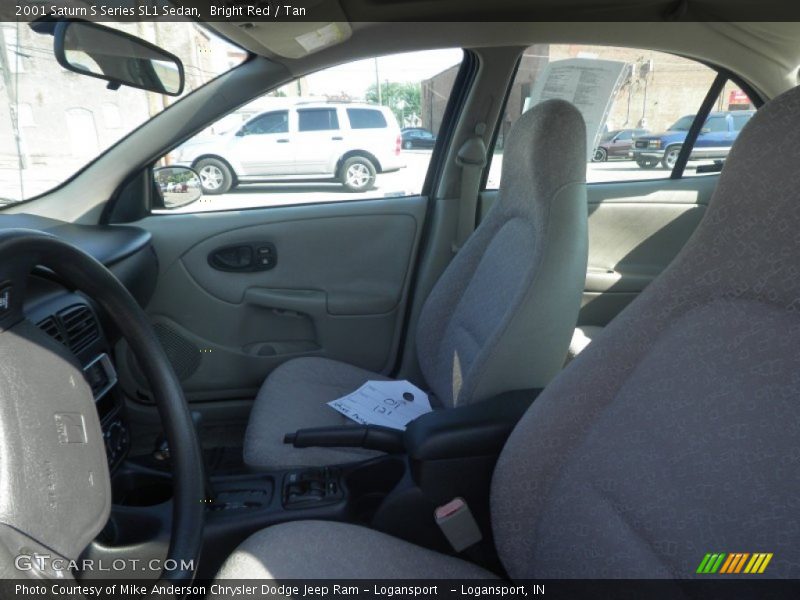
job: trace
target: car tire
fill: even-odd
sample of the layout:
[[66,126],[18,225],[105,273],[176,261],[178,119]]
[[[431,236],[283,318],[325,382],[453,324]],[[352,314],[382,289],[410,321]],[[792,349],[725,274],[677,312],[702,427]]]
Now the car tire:
[[674,167],[681,149],[681,145],[676,145],[666,148],[663,159],[661,161],[662,166],[667,169],[672,170]]
[[659,159],[646,159],[640,158],[635,160],[639,167],[645,169],[651,169],[656,167],[659,163]]
[[608,158],[608,154],[606,149],[602,148],[596,148],[594,154],[592,158],[592,162],[606,162]]
[[206,158],[198,161],[194,166],[200,178],[202,191],[207,195],[218,195],[226,193],[233,187],[233,175],[229,167],[225,162],[218,159],[210,158]]
[[376,171],[375,167],[369,159],[361,156],[355,156],[346,159],[342,165],[340,172],[340,182],[349,192],[362,192],[371,189],[374,185],[376,178]]
[[413,148],[413,143],[410,141],[405,141],[402,146],[403,146],[404,149],[409,150]]

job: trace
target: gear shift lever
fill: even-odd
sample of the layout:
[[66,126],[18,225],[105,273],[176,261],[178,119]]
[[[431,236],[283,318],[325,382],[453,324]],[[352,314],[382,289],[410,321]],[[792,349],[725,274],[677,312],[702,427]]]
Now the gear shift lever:
[[[168,443],[163,433],[158,436],[153,454],[156,460],[162,461],[170,459],[170,451]],[[201,455],[203,462],[204,482],[206,501],[213,502],[216,497],[215,491],[210,479],[209,468],[205,456],[201,450]],[[190,412],[198,440],[200,440],[200,433],[203,416],[201,412],[192,409]]]

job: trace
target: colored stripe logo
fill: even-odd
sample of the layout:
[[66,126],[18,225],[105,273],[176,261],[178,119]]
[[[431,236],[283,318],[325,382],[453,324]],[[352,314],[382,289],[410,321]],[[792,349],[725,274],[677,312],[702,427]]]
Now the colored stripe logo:
[[696,571],[699,574],[761,574],[765,571],[773,556],[773,553],[707,553],[702,560]]

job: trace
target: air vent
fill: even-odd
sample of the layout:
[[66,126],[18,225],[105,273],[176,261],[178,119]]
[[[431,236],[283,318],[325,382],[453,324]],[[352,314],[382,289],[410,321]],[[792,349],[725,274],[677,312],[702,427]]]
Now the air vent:
[[65,339],[54,317],[48,317],[38,323],[37,326],[48,335],[60,343],[65,344]]
[[89,307],[85,305],[74,305],[59,312],[57,315],[63,326],[63,330],[66,337],[68,347],[76,354],[81,352],[99,338],[99,330],[97,322]]

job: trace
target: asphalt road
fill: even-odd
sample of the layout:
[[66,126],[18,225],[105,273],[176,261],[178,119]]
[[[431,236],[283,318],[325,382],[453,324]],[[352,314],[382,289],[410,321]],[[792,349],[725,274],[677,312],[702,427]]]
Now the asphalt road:
[[[288,205],[412,195],[420,192],[426,175],[431,154],[429,150],[402,151],[407,166],[397,172],[378,175],[374,189],[360,193],[347,192],[340,184],[323,182],[253,184],[241,185],[227,194],[214,196],[203,196],[200,200],[182,208],[171,208],[168,212],[201,212],[221,210],[232,210],[259,207]],[[633,162],[625,160],[602,163],[588,163],[587,168],[587,181],[592,182],[624,181],[667,178],[670,172],[660,167],[653,169],[642,169]],[[498,153],[492,160],[487,187],[491,190],[499,185],[503,155]],[[0,169],[0,183],[7,183],[12,190],[16,171]]]

